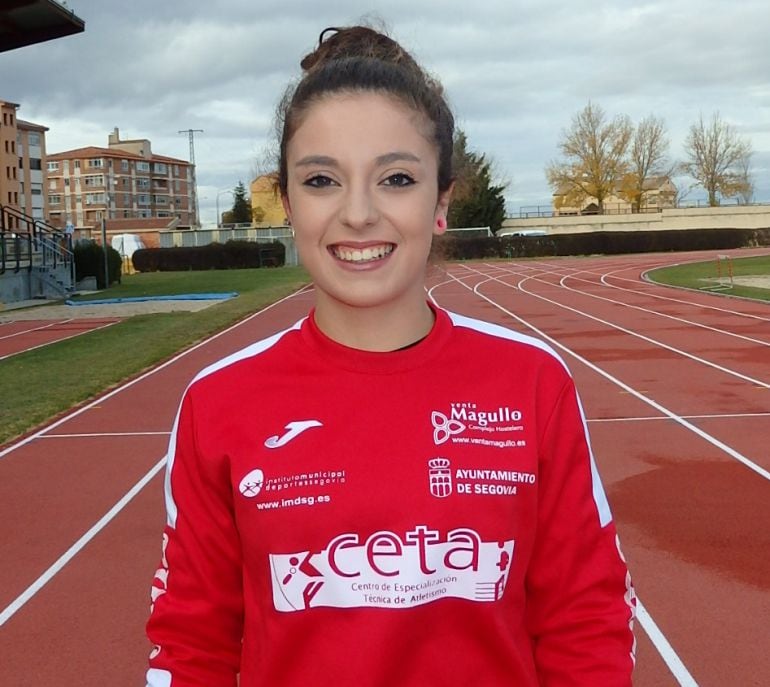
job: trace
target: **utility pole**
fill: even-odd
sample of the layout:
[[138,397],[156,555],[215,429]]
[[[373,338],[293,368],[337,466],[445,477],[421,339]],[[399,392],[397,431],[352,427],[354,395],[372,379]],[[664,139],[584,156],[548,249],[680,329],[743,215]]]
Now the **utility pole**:
[[194,133],[203,133],[203,130],[197,129],[189,129],[187,130],[179,130],[178,134],[188,134],[190,150],[189,157],[192,168],[192,191],[194,211],[194,225],[200,228],[199,207],[198,202],[197,185],[195,159],[194,144]]

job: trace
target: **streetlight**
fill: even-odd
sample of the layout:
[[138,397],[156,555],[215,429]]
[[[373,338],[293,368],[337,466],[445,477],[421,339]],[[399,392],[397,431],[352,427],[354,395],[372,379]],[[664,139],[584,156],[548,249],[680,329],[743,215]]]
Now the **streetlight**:
[[234,191],[230,189],[225,189],[217,192],[216,201],[216,205],[217,221],[216,225],[218,229],[221,225],[221,216],[219,212],[219,198],[221,194],[228,193],[233,195]]

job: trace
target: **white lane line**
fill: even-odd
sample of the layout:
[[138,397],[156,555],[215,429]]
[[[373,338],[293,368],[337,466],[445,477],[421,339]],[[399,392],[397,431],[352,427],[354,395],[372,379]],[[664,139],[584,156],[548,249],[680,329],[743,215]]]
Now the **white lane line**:
[[[645,341],[655,346],[663,348],[696,362],[717,370],[725,374],[741,379],[759,387],[770,389],[770,383],[759,380],[690,353],[660,341],[644,335],[567,305],[558,302],[526,289],[522,285],[525,281],[534,280],[552,287],[556,285],[534,276],[528,276],[515,286],[498,277],[483,275],[489,280],[493,280],[512,289],[516,288],[529,295],[542,299],[556,306],[597,322],[626,334]],[[509,277],[522,277],[525,275],[511,271],[505,270]]]
[[671,645],[661,631],[637,596],[636,601],[636,617],[674,677],[681,687],[699,687],[697,683]]
[[256,317],[289,299],[304,293],[309,287],[303,286],[298,290],[256,312],[231,326],[187,349],[165,362],[151,369],[139,376],[103,395],[98,397],[89,403],[66,415],[51,424],[44,427],[30,435],[10,445],[0,452],[0,460],[17,449],[37,439],[43,435],[102,402],[116,395],[171,365],[192,352],[216,339],[245,324]]
[[[687,305],[691,307],[716,310],[728,314],[767,321],[767,318],[743,313],[739,311],[716,307],[689,301],[656,295],[648,291],[623,287],[609,283],[606,279],[609,276],[627,281],[635,281],[622,277],[614,277],[615,272],[620,270],[603,273],[588,269],[579,269],[555,264],[556,269],[567,270],[573,270],[568,274],[551,270],[551,274],[557,275],[563,275],[561,281],[572,279],[596,286],[602,285],[607,288],[626,292],[646,297],[651,297]],[[749,337],[670,315],[657,311],[643,308],[623,302],[606,299],[629,307],[697,326],[719,332],[765,346],[770,346],[770,342],[753,339]],[[600,281],[596,282],[576,276],[579,274],[586,274],[600,277]],[[604,298],[593,294],[573,289],[578,293],[597,298]],[[548,263],[536,263],[544,265]],[[652,282],[640,282],[647,284]],[[564,288],[570,288],[564,284]],[[635,283],[640,284],[637,279]]]
[[23,592],[0,613],[0,628],[32,598],[76,555],[125,508],[128,504],[164,466],[166,462],[165,455],[96,523],[84,534],[55,562],[42,574]]
[[115,432],[93,433],[77,433],[69,434],[65,433],[55,434],[46,434],[40,437],[41,439],[80,438],[118,437],[151,436],[170,436],[171,431],[148,431],[146,432]]
[[76,332],[68,336],[63,337],[18,351],[0,357],[0,361],[11,357],[47,346],[79,336],[100,330],[115,324],[118,322],[109,322],[109,323],[90,329]]
[[[602,296],[568,286],[564,280],[571,280],[583,282],[591,285],[600,286],[595,282],[575,276],[583,271],[577,271],[571,274],[565,275],[558,272],[550,272],[556,276],[561,276],[559,284],[569,291],[622,306],[682,323],[739,339],[762,346],[770,347],[770,341],[764,341],[708,325],[647,308]],[[638,293],[630,289],[603,284],[604,288],[613,288],[634,293]]]
[[56,325],[63,324],[70,322],[73,318],[61,320],[54,320],[45,325],[43,325],[27,329],[22,330],[11,334],[0,336],[0,340],[6,339],[21,335],[30,333],[32,332],[46,329]]
[[[700,308],[708,309],[731,314],[745,318],[763,321],[770,321],[770,318],[765,317],[731,309],[669,297],[653,293],[652,289],[648,291],[637,291],[641,294],[644,294],[654,298],[685,304],[694,305]],[[658,268],[654,267],[650,267],[641,273],[642,284],[647,284],[658,290],[671,289],[681,289],[689,291],[695,294],[703,294],[703,292],[695,289],[688,289],[684,287],[674,287],[654,281],[646,277],[647,272]],[[611,286],[606,280],[609,278],[633,282],[639,284],[639,279],[633,279],[626,277],[616,276],[616,272],[610,272],[601,277],[601,282]]]
[[[672,674],[681,687],[699,687],[669,642],[660,630],[637,596],[636,601],[636,616],[645,631]],[[546,335],[535,327],[519,317],[514,315],[501,306],[477,291],[478,286],[489,280],[485,279],[474,287],[470,287],[461,282],[466,288],[531,329],[547,340],[573,355],[579,360],[587,362],[579,356]],[[439,285],[429,290],[429,297],[436,302],[433,292]],[[588,365],[593,368],[593,364]]]
[[[472,288],[462,284],[481,298],[538,334],[543,339],[567,353],[583,364],[611,382],[684,427],[755,472],[770,482],[770,472],[755,463],[734,449],[686,420],[672,411],[628,385],[596,365],[525,320],[478,291],[479,286],[496,278],[492,277],[487,277]],[[554,302],[536,294],[530,294],[536,297],[549,302]],[[478,275],[485,277],[482,272]],[[469,266],[465,269],[472,270]]]
[[[759,413],[744,413],[722,414],[683,415],[681,417],[688,420],[709,419],[734,419],[764,417],[770,417],[770,413],[764,412]],[[600,418],[588,419],[587,421],[592,423],[613,422],[626,422],[651,421],[669,421],[671,418],[660,416],[642,416],[640,417],[633,417],[625,418],[621,417],[613,418]]]

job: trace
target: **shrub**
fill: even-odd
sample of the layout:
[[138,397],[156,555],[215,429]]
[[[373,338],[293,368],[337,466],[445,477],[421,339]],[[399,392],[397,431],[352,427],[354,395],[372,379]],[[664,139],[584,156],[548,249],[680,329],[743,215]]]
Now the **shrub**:
[[78,240],[73,247],[75,266],[75,277],[77,282],[86,277],[95,277],[98,289],[104,289],[109,284],[120,282],[121,277],[122,259],[119,253],[110,246],[107,246],[107,266],[109,279],[105,281],[104,268],[104,251],[102,246],[91,240]]
[[451,236],[443,236],[436,249],[439,255],[446,260],[535,257],[675,251],[718,250],[752,246],[770,246],[770,229],[719,229],[624,232],[600,232],[543,236],[505,236],[468,238]]
[[137,250],[132,257],[134,266],[139,272],[254,268],[270,266],[279,266],[285,264],[285,247],[280,241],[266,243],[238,240],[233,240],[225,243],[212,243],[205,246],[194,247],[150,248]]

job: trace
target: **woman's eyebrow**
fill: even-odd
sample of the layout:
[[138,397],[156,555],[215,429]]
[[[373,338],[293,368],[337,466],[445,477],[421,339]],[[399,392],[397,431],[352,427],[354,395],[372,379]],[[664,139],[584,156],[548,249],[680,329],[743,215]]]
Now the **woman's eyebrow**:
[[[412,153],[404,151],[395,151],[378,156],[375,160],[376,166],[382,166],[400,161],[421,162],[420,158]],[[296,167],[311,166],[317,165],[321,166],[338,167],[339,163],[333,157],[322,155],[309,155],[298,160],[295,164]]]
[[376,164],[380,166],[400,161],[421,162],[420,158],[410,152],[400,151],[396,151],[378,156],[376,159]]
[[338,166],[338,162],[332,157],[321,155],[310,155],[298,160],[295,165],[296,167],[317,165],[324,166],[330,166],[334,167]]

